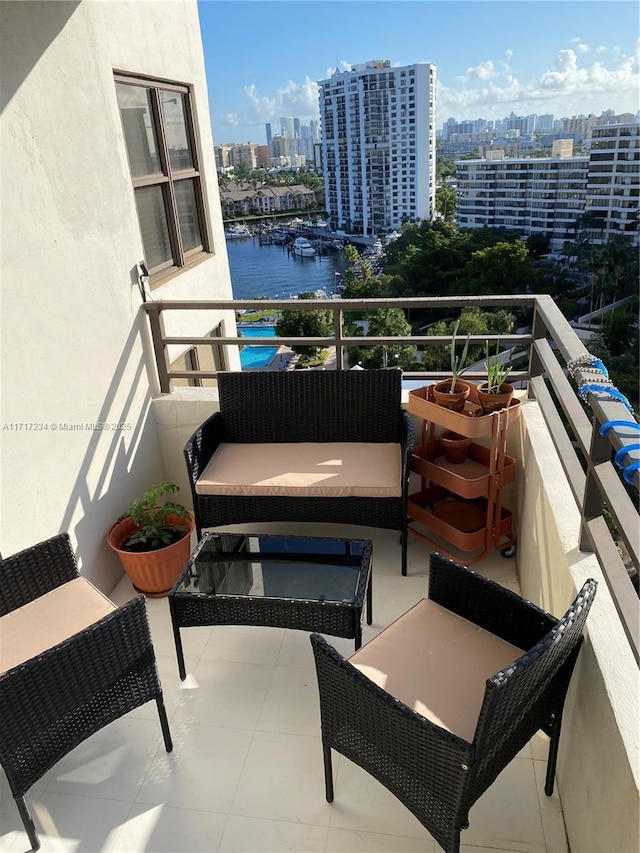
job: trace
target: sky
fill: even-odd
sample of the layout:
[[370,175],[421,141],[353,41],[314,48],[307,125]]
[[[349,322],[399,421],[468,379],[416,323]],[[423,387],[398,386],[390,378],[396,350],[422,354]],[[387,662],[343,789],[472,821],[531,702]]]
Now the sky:
[[317,82],[333,73],[374,59],[389,60],[393,67],[429,62],[437,66],[437,129],[448,119],[499,119],[507,115],[552,114],[557,118],[592,113],[599,115],[606,109],[635,113],[640,109],[639,36],[639,4],[634,0],[402,0],[198,0],[214,142],[266,142],[265,123],[272,122],[279,133],[280,116],[297,116],[304,122],[318,118]]

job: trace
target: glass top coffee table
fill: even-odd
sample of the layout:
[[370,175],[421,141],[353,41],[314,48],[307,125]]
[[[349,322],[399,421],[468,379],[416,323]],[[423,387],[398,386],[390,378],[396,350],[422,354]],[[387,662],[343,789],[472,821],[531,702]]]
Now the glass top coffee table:
[[372,588],[371,583],[372,541],[362,540],[217,532],[204,534],[168,596],[180,677],[183,681],[186,674],[180,629],[187,627],[210,625],[255,625],[295,629],[354,639],[356,651],[361,645],[363,605],[365,597],[367,625],[372,623]]

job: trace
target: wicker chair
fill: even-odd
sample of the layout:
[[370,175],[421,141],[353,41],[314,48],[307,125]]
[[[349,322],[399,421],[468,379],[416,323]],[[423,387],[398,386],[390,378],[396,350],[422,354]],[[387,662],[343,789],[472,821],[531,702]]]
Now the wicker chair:
[[[165,746],[171,752],[172,743],[151,641],[144,599],[141,595],[118,608],[80,576],[67,534],[61,534],[2,561],[0,572],[0,761],[5,772],[33,850],[41,845],[24,795],[41,776],[76,746],[109,723],[150,700],[156,699]],[[102,614],[100,619],[91,621],[94,614]]]
[[333,802],[332,747],[369,772],[405,805],[448,853],[459,852],[461,830],[468,827],[468,811],[504,768],[539,729],[551,736],[545,790],[552,795],[563,705],[582,640],[583,627],[596,590],[596,581],[588,580],[565,615],[558,620],[521,597],[436,553],[431,556],[428,599],[424,599],[346,661],[320,634],[311,634],[319,686],[327,801]]
[[[404,576],[407,571],[407,505],[413,432],[410,419],[401,408],[401,371],[366,371],[232,372],[217,374],[220,410],[207,419],[190,438],[184,450],[192,496],[198,540],[204,528],[238,523],[272,521],[309,521],[321,523],[343,523],[397,530],[401,533],[401,569]],[[241,489],[235,494],[200,493],[198,481],[220,445],[283,443],[347,442],[376,444],[397,443],[401,449],[398,496],[330,496],[254,494]]]

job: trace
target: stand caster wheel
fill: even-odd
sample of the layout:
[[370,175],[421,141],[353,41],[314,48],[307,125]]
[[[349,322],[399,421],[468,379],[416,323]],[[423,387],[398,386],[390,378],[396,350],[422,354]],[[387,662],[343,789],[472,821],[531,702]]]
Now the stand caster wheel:
[[516,552],[516,545],[511,545],[506,548],[501,550],[501,555],[505,558],[510,559],[514,557]]

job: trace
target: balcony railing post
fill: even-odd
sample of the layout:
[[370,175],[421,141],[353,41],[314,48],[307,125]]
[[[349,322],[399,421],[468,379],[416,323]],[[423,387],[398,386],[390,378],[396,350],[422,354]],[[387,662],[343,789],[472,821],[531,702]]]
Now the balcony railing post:
[[[532,328],[532,335],[534,342],[530,349],[529,362],[529,375],[531,378],[543,375],[544,370],[542,361],[535,345],[535,340],[546,339],[547,335],[547,328],[543,318],[540,314],[536,305],[534,309],[534,314]],[[529,398],[533,396],[532,390],[530,386],[528,394]]]
[[342,344],[343,332],[342,324],[343,314],[341,309],[336,308],[334,311],[334,328],[335,344],[336,370],[340,370],[344,369],[344,356]]
[[584,495],[582,504],[583,508],[581,521],[580,544],[581,550],[592,550],[591,538],[587,528],[588,522],[602,514],[604,502],[594,474],[594,467],[607,462],[611,459],[611,444],[607,437],[600,436],[598,419],[594,416],[589,453],[587,457],[587,465]]
[[165,335],[164,324],[161,314],[162,308],[160,302],[147,302],[145,308],[149,317],[152,340],[158,374],[160,389],[162,393],[170,393],[170,383],[164,339]]

